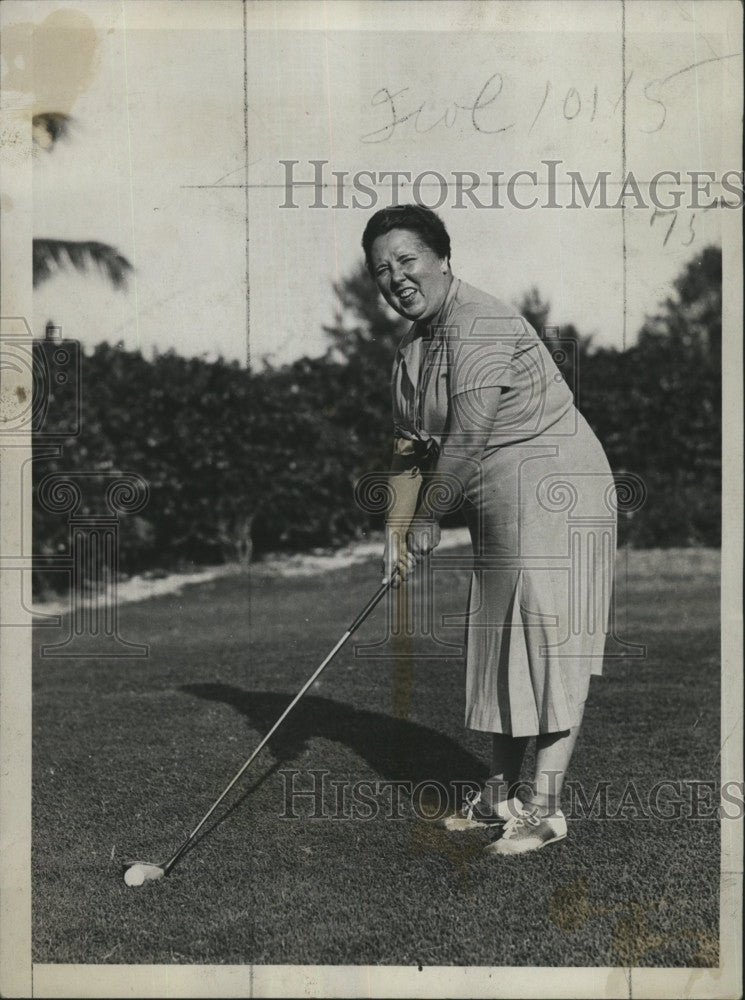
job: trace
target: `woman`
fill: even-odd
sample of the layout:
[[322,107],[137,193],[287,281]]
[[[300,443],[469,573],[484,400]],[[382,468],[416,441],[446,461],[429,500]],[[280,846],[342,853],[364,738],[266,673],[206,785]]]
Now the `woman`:
[[[496,854],[523,854],[565,838],[568,826],[560,807],[561,790],[581,722],[591,674],[600,674],[609,611],[615,544],[615,499],[612,475],[602,447],[574,404],[572,394],[542,341],[526,321],[499,301],[455,278],[450,267],[450,238],[437,214],[421,206],[405,205],[379,211],[368,222],[362,242],[368,268],[386,302],[413,324],[401,341],[393,367],[394,454],[390,482],[394,499],[387,515],[385,566],[404,580],[440,540],[441,496],[464,503],[475,556],[467,619],[466,725],[493,734],[491,774],[480,792],[469,799],[462,813],[444,821],[450,830],[492,826],[502,835],[485,849]],[[524,804],[514,795],[529,738],[536,738],[536,764],[532,793]]]

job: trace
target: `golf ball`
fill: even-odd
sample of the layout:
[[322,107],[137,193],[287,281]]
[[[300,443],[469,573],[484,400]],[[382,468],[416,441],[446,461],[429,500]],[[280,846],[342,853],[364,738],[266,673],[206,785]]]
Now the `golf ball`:
[[135,865],[126,870],[124,877],[125,883],[129,886],[139,886],[143,884],[145,880],[145,873],[141,865]]

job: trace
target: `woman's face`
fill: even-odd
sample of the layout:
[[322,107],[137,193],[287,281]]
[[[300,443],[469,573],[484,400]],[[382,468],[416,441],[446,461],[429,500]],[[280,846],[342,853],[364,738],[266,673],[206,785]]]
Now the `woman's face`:
[[427,320],[436,314],[443,303],[452,280],[447,258],[440,258],[411,230],[395,229],[378,237],[372,245],[370,256],[372,272],[379,290],[385,299],[394,310],[409,320]]

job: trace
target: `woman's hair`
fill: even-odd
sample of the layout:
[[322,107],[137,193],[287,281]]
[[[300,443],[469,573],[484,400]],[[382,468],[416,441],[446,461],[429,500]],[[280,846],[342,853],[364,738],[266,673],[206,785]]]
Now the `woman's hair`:
[[436,213],[430,209],[414,204],[408,204],[379,210],[368,221],[362,237],[362,245],[368,270],[371,270],[371,248],[377,238],[395,229],[404,229],[415,233],[425,245],[441,258],[445,257],[449,262],[451,253],[451,247],[449,235],[442,221]]

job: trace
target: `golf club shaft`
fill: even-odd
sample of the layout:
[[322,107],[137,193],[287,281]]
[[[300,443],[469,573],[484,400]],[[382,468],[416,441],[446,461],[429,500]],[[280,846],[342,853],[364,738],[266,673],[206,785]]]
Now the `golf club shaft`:
[[309,678],[269,731],[197,825],[169,861],[163,867],[167,874],[208,819],[241,777],[296,705],[351,636],[367,618],[390,588],[398,571],[394,570],[390,579],[383,583],[320,665]]

